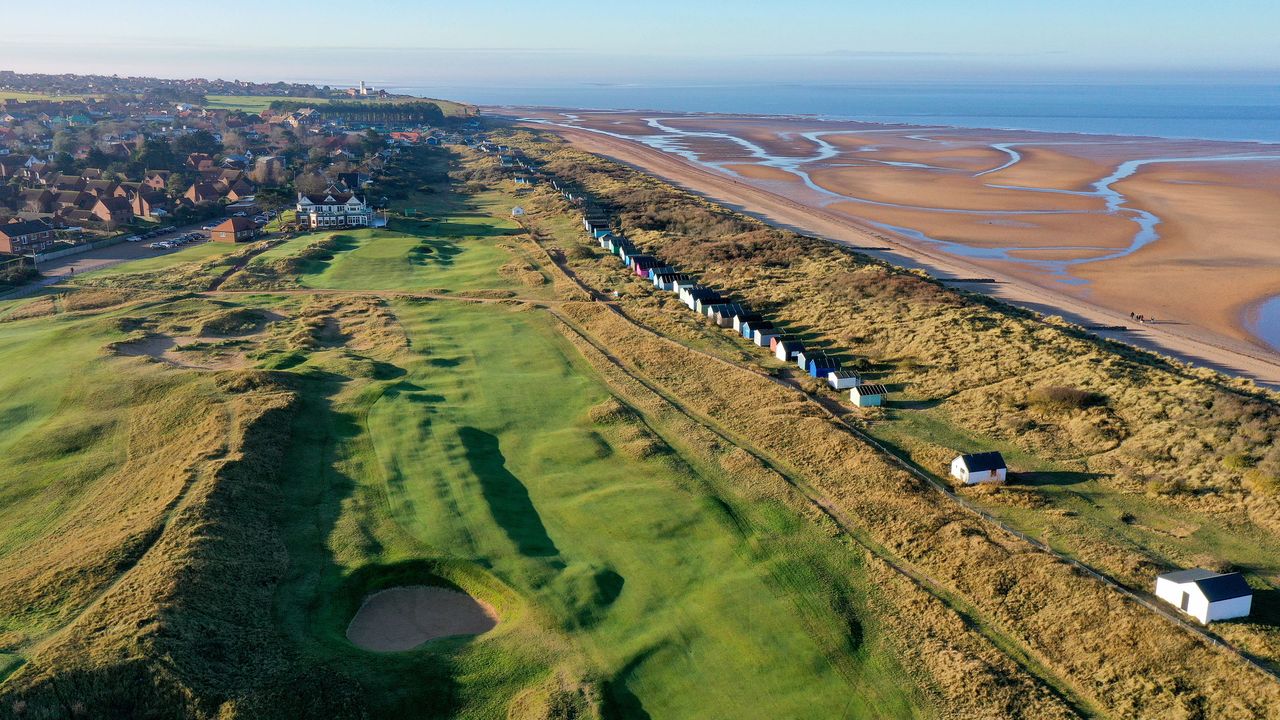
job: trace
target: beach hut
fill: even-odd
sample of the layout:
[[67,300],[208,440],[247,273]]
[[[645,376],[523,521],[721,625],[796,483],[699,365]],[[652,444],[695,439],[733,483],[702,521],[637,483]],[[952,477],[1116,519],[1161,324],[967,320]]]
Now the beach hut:
[[[661,261],[660,260],[658,265],[648,270],[647,278],[651,280],[655,279],[657,275],[675,273],[676,269],[668,265]],[[657,287],[656,282],[655,283],[655,287]]]
[[770,347],[771,341],[782,334],[781,330],[768,323],[758,323],[753,326],[753,335],[751,339],[757,346],[764,348]]
[[829,373],[836,371],[840,369],[840,364],[837,359],[829,355],[822,353],[816,353],[807,357],[806,370],[811,377],[819,379],[826,379]]
[[808,366],[808,356],[817,352],[816,350],[810,350],[801,348],[802,349],[794,354],[794,359],[797,366],[801,371],[807,372]]
[[1182,612],[1195,618],[1203,624],[1219,620],[1246,617],[1251,613],[1252,590],[1239,572],[1221,573],[1203,569],[1189,569],[1159,575],[1156,580],[1155,593],[1157,597],[1176,607]]
[[730,303],[716,309],[713,319],[718,326],[722,328],[732,328],[735,323],[735,319],[746,313],[741,305],[737,303]]
[[610,233],[609,222],[604,216],[590,214],[584,217],[583,224],[585,229],[596,238],[599,238]]
[[697,279],[693,276],[686,274],[682,274],[682,277],[674,281],[673,286],[673,292],[680,293],[686,288],[697,284]]
[[636,275],[648,279],[651,268],[658,267],[661,263],[659,259],[646,255],[634,255],[629,258],[628,264],[632,269]]
[[654,276],[653,280],[655,288],[666,291],[670,291],[674,292],[678,283],[689,280],[689,276],[675,272],[658,274]]
[[837,369],[829,372],[827,376],[827,380],[832,389],[839,390],[851,389],[860,383],[860,376],[854,371]]
[[805,351],[804,345],[800,340],[786,336],[780,336],[774,338],[771,342],[771,349],[774,353],[776,358],[781,361],[786,361]]
[[625,262],[627,254],[637,253],[634,244],[624,238],[620,238],[613,243],[613,253]]
[[748,327],[746,327],[750,322],[763,320],[758,313],[751,312],[744,307],[742,313],[734,317],[732,326],[734,330],[744,337],[750,338]]
[[598,243],[601,248],[606,250],[610,249],[610,244],[614,236],[610,233],[599,237],[598,239]]
[[887,394],[887,389],[883,384],[869,383],[855,385],[850,391],[850,399],[857,407],[874,407],[882,405],[884,395]]
[[970,485],[986,482],[1002,482],[1006,479],[1007,471],[1006,464],[1000,452],[990,451],[958,456],[951,462],[951,475],[965,484]]
[[694,284],[694,285],[685,286],[681,288],[679,296],[683,303],[692,310],[697,311],[698,304],[703,298],[718,297],[714,290],[703,286]]
[[725,303],[726,299],[714,290],[710,290],[696,299],[696,302],[693,308],[698,315],[708,316],[710,309],[714,306]]

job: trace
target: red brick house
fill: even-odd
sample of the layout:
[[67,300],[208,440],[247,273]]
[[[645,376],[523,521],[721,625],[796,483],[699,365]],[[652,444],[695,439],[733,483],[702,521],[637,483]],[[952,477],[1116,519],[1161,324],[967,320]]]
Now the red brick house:
[[184,195],[187,200],[196,205],[216,203],[224,195],[218,187],[212,183],[205,182],[193,183]]
[[9,224],[0,225],[0,252],[14,254],[28,254],[42,252],[52,246],[54,241],[54,233],[50,226],[38,221],[23,221]]
[[210,237],[212,241],[232,243],[250,241],[258,235],[258,225],[248,218],[234,217],[226,220],[212,229]]
[[54,195],[47,190],[43,189],[34,189],[22,191],[19,198],[19,208],[22,212],[39,213],[48,213],[52,211]]
[[131,203],[126,198],[112,197],[99,198],[90,211],[94,217],[111,228],[118,226],[133,220],[134,214]]
[[163,191],[166,189],[168,180],[170,176],[170,171],[164,170],[147,170],[144,175],[143,183],[157,190]]

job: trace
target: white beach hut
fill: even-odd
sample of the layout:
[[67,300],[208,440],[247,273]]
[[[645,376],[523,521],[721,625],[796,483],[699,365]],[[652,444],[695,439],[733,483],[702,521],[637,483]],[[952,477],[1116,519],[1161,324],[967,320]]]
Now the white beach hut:
[[849,370],[834,370],[828,373],[827,378],[828,383],[833,389],[838,390],[852,389],[861,383],[859,376],[855,371]]
[[874,407],[883,405],[883,398],[887,393],[887,389],[883,384],[873,383],[862,383],[854,386],[850,391],[850,399],[857,407]]
[[958,456],[951,462],[951,475],[967,485],[989,482],[1002,482],[1006,479],[1007,467],[1002,455],[998,452],[992,451]]
[[1162,574],[1157,577],[1155,591],[1156,596],[1176,607],[1182,612],[1195,618],[1203,624],[1213,621],[1249,616],[1251,610],[1252,590],[1239,572],[1219,573],[1203,569],[1189,569]]

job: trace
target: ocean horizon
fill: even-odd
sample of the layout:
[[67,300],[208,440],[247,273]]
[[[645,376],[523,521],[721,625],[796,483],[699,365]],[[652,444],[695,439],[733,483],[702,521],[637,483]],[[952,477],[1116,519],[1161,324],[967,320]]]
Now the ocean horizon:
[[881,123],[1161,137],[1167,138],[1280,143],[1280,85],[1260,82],[1213,83],[1205,82],[1110,84],[1068,83],[885,83],[867,84],[746,84],[498,86],[411,85],[387,86],[388,92],[458,100],[479,105],[543,106],[590,110],[631,110],[778,115],[806,115]]

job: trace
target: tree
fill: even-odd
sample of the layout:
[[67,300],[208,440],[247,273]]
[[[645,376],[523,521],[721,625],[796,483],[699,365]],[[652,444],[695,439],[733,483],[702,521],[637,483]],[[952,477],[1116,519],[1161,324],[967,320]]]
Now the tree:
[[182,174],[174,172],[170,175],[166,182],[166,189],[171,195],[176,196],[184,195],[192,183],[189,179]]
[[159,140],[147,139],[139,150],[134,153],[134,160],[146,169],[165,169],[172,170],[178,167],[179,163],[169,143]]
[[94,147],[89,150],[85,159],[87,167],[102,168],[111,163],[111,160],[100,148]]
[[220,153],[223,148],[208,130],[197,130],[194,132],[182,135],[172,140],[172,147],[175,154],[179,157],[184,158],[193,153],[202,153],[212,155]]
[[243,134],[237,131],[228,131],[223,133],[223,146],[226,151],[237,154],[243,154],[248,147],[248,143]]
[[314,172],[309,172],[298,175],[295,179],[294,184],[296,190],[301,193],[309,194],[322,193],[328,186],[328,181],[321,174]]
[[57,131],[54,135],[52,143],[53,151],[59,154],[72,154],[77,150],[80,144],[80,136],[76,131],[68,129],[62,129]]
[[370,128],[364,133],[363,142],[363,150],[364,154],[371,155],[381,150],[384,146],[384,139],[374,129]]

